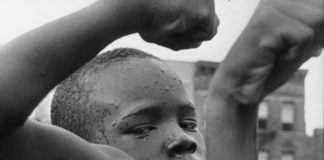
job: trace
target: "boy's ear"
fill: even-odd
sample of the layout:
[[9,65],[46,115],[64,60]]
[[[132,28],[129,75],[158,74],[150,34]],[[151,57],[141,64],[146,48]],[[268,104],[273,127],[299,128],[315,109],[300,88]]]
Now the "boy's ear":
[[105,153],[110,157],[112,158],[110,159],[126,160],[136,160],[130,156],[125,152],[117,148],[111,146],[99,144],[96,144],[92,143],[92,145]]

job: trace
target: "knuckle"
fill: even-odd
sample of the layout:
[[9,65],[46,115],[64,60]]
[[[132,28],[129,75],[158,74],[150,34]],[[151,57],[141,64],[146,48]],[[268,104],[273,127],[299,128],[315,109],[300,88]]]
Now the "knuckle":
[[213,38],[215,35],[213,32],[205,35],[207,36],[203,39],[207,41],[208,41],[212,39],[213,39]]
[[303,36],[302,37],[303,41],[308,42],[314,40],[314,38],[315,38],[317,34],[316,35],[315,30],[309,27],[306,27],[303,32]]
[[310,28],[308,28],[307,35],[308,40],[309,39],[313,39],[318,35],[315,31],[314,29]]
[[199,48],[197,47],[201,46],[202,42],[194,42],[190,44],[189,44],[188,48]]
[[210,25],[207,25],[207,31],[206,40],[211,40],[217,33],[217,27],[218,29],[219,22],[218,20],[214,18],[215,19],[208,24]]
[[281,36],[278,32],[273,32],[271,33],[272,32],[268,33],[261,37],[259,42],[259,46],[262,48],[267,48],[273,50],[271,49],[277,48],[279,48],[277,47],[281,45],[279,44],[283,44],[283,42]]
[[176,45],[174,46],[170,46],[169,48],[175,51],[178,51],[184,48],[181,47]]
[[210,17],[209,17],[202,22],[197,25],[195,29],[196,34],[200,35],[202,36],[197,36],[201,38],[197,40],[210,40],[216,35],[219,22],[215,15]]
[[213,38],[217,33],[217,31],[218,25],[213,25],[211,28],[210,33],[208,38],[207,36],[207,40],[209,40],[213,39]]
[[324,25],[324,10],[320,10],[318,14],[315,16],[317,16],[316,20],[317,18],[316,22],[317,21],[316,27],[322,28]]

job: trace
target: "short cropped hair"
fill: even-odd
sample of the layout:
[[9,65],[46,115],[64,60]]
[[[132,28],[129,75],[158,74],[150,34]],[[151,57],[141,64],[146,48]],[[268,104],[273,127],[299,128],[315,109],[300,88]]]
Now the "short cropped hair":
[[122,48],[109,51],[104,53],[96,57],[79,69],[71,75],[61,83],[57,87],[52,101],[51,110],[51,117],[53,125],[59,126],[68,130],[76,134],[86,140],[90,142],[95,142],[96,137],[94,132],[99,129],[103,127],[103,118],[107,115],[108,109],[100,108],[94,106],[89,100],[89,96],[93,89],[95,82],[95,75],[105,70],[109,70],[109,66],[114,63],[115,64],[119,64],[120,62],[124,62],[132,58],[141,58],[139,59],[150,58],[160,60],[160,59],[152,55],[136,49],[126,48]]

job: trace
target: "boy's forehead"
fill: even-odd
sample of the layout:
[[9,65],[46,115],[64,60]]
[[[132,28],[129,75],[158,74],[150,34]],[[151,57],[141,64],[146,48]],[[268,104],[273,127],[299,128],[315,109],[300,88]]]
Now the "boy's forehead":
[[160,101],[158,103],[162,103],[165,101],[176,101],[181,102],[188,103],[189,100],[186,93],[182,83],[176,74],[167,67],[164,63],[154,59],[149,59],[134,59],[112,65],[109,69],[101,73],[99,77],[96,80],[92,97],[95,101],[102,103],[110,103],[116,104],[125,103],[129,102],[130,103],[142,101]]

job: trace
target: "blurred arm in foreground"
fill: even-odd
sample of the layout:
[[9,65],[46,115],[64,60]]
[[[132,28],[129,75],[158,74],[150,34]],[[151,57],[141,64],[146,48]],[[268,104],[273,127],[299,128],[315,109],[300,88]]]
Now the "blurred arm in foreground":
[[208,158],[212,158],[211,153],[221,160],[229,160],[256,159],[256,133],[257,105],[265,96],[284,84],[295,71],[308,59],[319,52],[323,45],[324,4],[324,0],[262,0],[258,6],[252,18],[229,52],[227,56],[218,69],[211,82],[209,93],[206,101],[207,135]]

